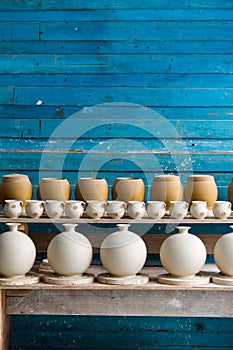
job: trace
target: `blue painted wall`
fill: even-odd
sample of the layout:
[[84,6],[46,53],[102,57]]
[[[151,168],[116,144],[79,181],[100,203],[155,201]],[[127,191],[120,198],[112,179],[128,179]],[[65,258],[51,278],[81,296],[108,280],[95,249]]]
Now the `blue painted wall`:
[[[28,174],[34,186],[34,195],[40,176],[59,176],[61,171],[60,163],[65,151],[66,155],[62,170],[63,175],[68,178],[73,188],[79,176],[91,176],[97,174],[106,177],[110,188],[116,176],[142,176],[148,188],[155,174],[177,172],[181,175],[183,183],[190,172],[211,174],[215,176],[219,191],[219,199],[227,199],[227,187],[233,175],[232,159],[233,109],[233,1],[207,0],[162,1],[142,0],[95,1],[71,0],[1,0],[0,6],[0,176],[10,172],[20,172]],[[233,348],[232,321],[223,319],[111,318],[83,317],[28,317],[18,316],[13,318],[12,349],[46,349],[53,344],[57,350],[68,344],[83,348],[126,347],[129,343],[132,348],[151,349],[161,348],[166,349],[194,348],[198,347],[208,349],[216,347],[223,349]],[[141,118],[140,128],[113,123],[113,118],[122,118],[121,112],[114,116],[111,106],[108,113],[101,111],[95,117],[101,119],[103,125],[94,129],[90,128],[91,109],[83,109],[98,104],[120,102],[136,104],[150,108],[150,112],[140,107],[128,110],[124,120]],[[65,122],[63,138],[56,136],[49,144],[48,156],[41,167],[41,158],[48,139],[57,127]],[[113,141],[123,137],[135,142]],[[77,112],[75,124],[68,118]],[[155,112],[164,117],[167,122],[163,123]],[[102,143],[111,150],[99,148]],[[86,126],[88,130],[85,134],[80,133]],[[149,125],[151,133],[144,129]],[[81,162],[88,158],[88,162]]]

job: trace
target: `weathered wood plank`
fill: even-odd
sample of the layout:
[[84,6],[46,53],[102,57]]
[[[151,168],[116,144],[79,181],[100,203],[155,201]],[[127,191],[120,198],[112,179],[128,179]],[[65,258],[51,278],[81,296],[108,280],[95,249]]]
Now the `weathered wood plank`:
[[[109,290],[105,289],[101,290],[57,290],[53,291],[45,290],[34,290],[26,292],[18,291],[13,292],[14,296],[8,292],[7,303],[7,313],[12,314],[20,314],[67,315],[103,315],[134,316],[143,316],[198,317],[233,317],[232,306],[232,290],[219,290],[214,291],[193,289],[188,291],[180,290],[158,290],[154,291],[144,290],[139,290],[135,288],[130,290]],[[157,305],[154,308],[150,305]]]
[[[42,55],[4,55],[0,56],[0,71],[7,74],[10,73],[96,73],[100,74],[109,73],[172,73],[230,73],[232,72],[232,55],[199,55],[168,55],[155,54],[139,55],[88,55],[89,54],[81,55],[77,54],[69,55]],[[132,60],[134,63],[132,66]]]
[[5,291],[0,289],[0,349],[2,350],[6,350],[9,348],[10,334],[11,317],[10,316],[6,314],[6,293]]
[[4,104],[6,105],[13,104],[14,100],[14,88],[6,87],[0,87],[0,102],[3,106]]
[[[23,22],[25,23],[19,23],[15,22],[15,23],[8,22],[7,24],[3,23],[0,23],[0,40],[3,41],[12,41],[10,40],[20,41],[23,36],[24,40],[38,40],[39,38],[39,24],[37,23],[29,23]],[[5,19],[7,17],[6,13],[5,15]]]
[[[148,0],[137,0],[132,3],[131,1],[115,0],[110,2],[107,0],[102,0],[101,3],[97,0],[89,0],[88,3],[84,0],[80,0],[77,5],[77,0],[50,0],[49,2],[46,0],[28,0],[27,2],[23,2],[20,0],[3,0],[1,3],[0,10],[30,10],[34,9],[39,10],[57,10],[68,9],[72,10],[87,9],[164,9],[178,9],[201,8],[199,9],[208,8],[220,8],[219,0],[206,0],[204,3],[200,0],[196,0],[190,4],[190,1],[186,0],[179,1],[175,3],[171,3],[168,1],[159,0],[155,3]],[[232,0],[224,0],[224,9],[232,9]]]
[[42,74],[28,74],[0,74],[1,86],[8,86],[9,82],[13,82],[15,87],[45,87],[59,87],[121,87],[142,87],[146,88],[151,87],[174,88],[208,88],[216,88],[216,86],[223,86],[230,89],[233,85],[233,78],[232,74],[176,74],[162,74],[158,73],[144,74],[139,73],[133,74],[80,74],[76,73],[70,74],[58,74],[54,73]]
[[204,106],[209,107],[213,106],[216,107],[224,105],[229,107],[232,106],[233,94],[233,88],[202,88],[198,89],[194,88],[131,88],[104,88],[100,87],[92,88],[76,88],[72,87],[58,88],[37,87],[31,88],[23,87],[25,88],[16,87],[15,90],[14,105],[34,105],[39,101],[47,105],[62,105],[71,104],[79,106],[88,105],[95,105],[100,103],[113,102],[125,102],[148,106],[157,106],[166,105],[164,106],[200,107]]
[[135,9],[131,8],[122,10],[122,9],[82,10],[84,9],[70,11],[66,9],[56,11],[54,10],[42,10],[30,11],[32,10],[20,11],[0,11],[0,22],[20,22],[24,21],[33,22],[56,22],[77,21],[81,22],[92,21],[150,21],[175,21],[182,20],[187,21],[191,20],[200,21],[231,21],[233,17],[233,13],[232,8],[227,9],[225,8],[221,8],[195,9],[197,8],[179,9]]
[[223,52],[226,54],[233,54],[233,49],[232,40],[213,40],[197,40],[193,41],[183,40],[178,41],[166,40],[162,41],[154,39],[148,41],[145,37],[144,40],[124,41],[87,41],[83,40],[77,41],[32,41],[29,46],[27,41],[4,42],[0,42],[0,49],[2,53],[7,54],[77,54],[78,51],[81,54],[161,54],[222,54]]
[[144,40],[145,37],[153,41],[156,36],[156,40],[199,40],[203,39],[203,33],[205,33],[204,38],[206,40],[210,40],[224,37],[225,40],[232,40],[232,36],[231,33],[233,25],[231,21],[224,21],[224,25],[222,25],[221,21],[205,21],[201,22],[193,21],[155,21],[151,20],[146,22],[140,21],[136,22],[132,21],[123,22],[119,21],[91,22],[81,22],[77,21],[73,22],[42,22],[40,26],[41,36],[42,40],[96,40]]
[[[66,105],[62,106],[58,105],[49,106],[41,104],[43,105],[4,105],[5,106],[0,105],[0,119],[67,119],[75,114],[77,118],[83,116],[83,112],[89,107],[85,106]],[[151,112],[146,114],[147,118],[153,118],[156,112],[168,120],[172,119],[193,120],[232,120],[233,108],[228,106],[208,107],[189,107],[189,108],[182,106],[177,107],[161,106],[153,107],[153,106],[147,109]],[[139,116],[140,110],[142,111],[142,106],[138,106],[138,112],[135,105],[133,113]],[[118,118],[122,119],[122,115],[119,111]],[[96,109],[103,109],[103,106],[99,107],[95,106]],[[130,109],[127,114],[131,116]],[[106,104],[104,107],[105,111],[107,110]],[[101,111],[98,116],[101,117]],[[144,115],[145,112],[140,115]]]

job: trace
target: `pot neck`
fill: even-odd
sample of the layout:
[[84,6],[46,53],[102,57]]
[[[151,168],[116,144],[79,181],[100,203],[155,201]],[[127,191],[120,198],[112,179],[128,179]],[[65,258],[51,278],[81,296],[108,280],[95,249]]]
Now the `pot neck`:
[[17,231],[18,227],[20,224],[18,223],[6,223],[10,232]]
[[177,227],[179,235],[180,234],[187,234],[190,232],[188,232],[191,227],[184,226],[180,226],[178,227]]
[[118,224],[117,226],[120,232],[121,231],[127,231],[128,229],[131,225],[127,224]]
[[79,224],[71,224],[67,223],[69,224],[63,224],[64,229],[65,227],[65,232],[74,232],[75,231],[75,227],[79,226],[77,225]]

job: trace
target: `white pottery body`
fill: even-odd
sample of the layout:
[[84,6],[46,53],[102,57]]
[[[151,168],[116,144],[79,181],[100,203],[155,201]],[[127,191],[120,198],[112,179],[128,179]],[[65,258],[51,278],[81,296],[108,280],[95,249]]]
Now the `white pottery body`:
[[25,211],[28,217],[34,218],[38,218],[41,217],[44,211],[44,201],[38,200],[26,200],[26,206]]
[[146,210],[149,217],[153,219],[158,219],[162,218],[165,214],[166,210],[166,203],[161,201],[148,201],[146,205]]
[[171,201],[170,204],[171,202],[170,212],[171,218],[175,219],[179,219],[180,220],[184,218],[187,214],[188,212],[188,208],[189,206],[187,202],[181,201]]
[[65,211],[66,215],[70,218],[79,218],[83,215],[85,207],[85,202],[77,200],[70,200],[65,202]]
[[213,209],[213,213],[216,218],[220,219],[224,219],[228,218],[231,214],[231,202],[227,201],[215,201],[214,204]]
[[82,234],[75,231],[75,225],[71,224],[63,224],[65,231],[55,236],[51,241],[48,247],[47,254],[48,260],[50,265],[55,272],[61,275],[66,276],[82,275],[87,269],[91,263],[92,259],[92,248],[91,244],[87,238]]
[[100,250],[100,254],[101,260],[103,265],[106,269],[112,276],[121,277],[132,276],[137,274],[141,270],[144,265],[146,260],[147,252],[146,246],[143,240],[136,234],[128,230],[129,225],[119,224],[119,231],[113,233],[107,236],[102,243]]
[[17,218],[22,214],[23,210],[23,202],[19,200],[5,200],[4,211],[4,215],[11,218]]
[[145,214],[146,213],[145,204],[144,202],[136,201],[129,201],[128,204],[127,208],[127,212],[129,217],[134,219],[138,219],[142,218]]
[[[233,277],[233,232],[230,233],[222,235],[216,243],[214,250],[214,259],[217,266],[221,271],[224,274],[228,276]],[[233,226],[229,226],[232,228],[233,230]]]
[[127,206],[125,202],[124,201],[120,201],[115,200],[111,201],[107,201],[106,208],[106,209],[108,216],[114,219],[117,219],[123,217],[125,213],[126,207]]
[[55,200],[46,200],[45,203],[45,209],[47,214],[50,218],[55,219],[59,218],[63,215],[64,211],[64,203],[63,201]]
[[35,261],[36,255],[36,249],[31,239],[25,234],[22,232],[16,230],[19,224],[15,223],[7,223],[9,231],[5,232],[0,235],[0,275],[7,277],[20,277],[25,275],[32,267]]
[[106,202],[103,201],[89,200],[87,202],[86,212],[89,217],[94,218],[101,218],[104,214],[105,212]]
[[178,227],[179,233],[171,235],[164,241],[160,249],[160,256],[161,262],[164,268],[172,275],[178,277],[192,277],[201,270],[205,263],[207,253],[204,245],[200,238],[192,234],[188,233],[189,227],[184,227],[180,226],[182,227]]
[[198,219],[203,219],[208,215],[208,211],[207,202],[203,201],[192,201],[191,207],[190,208],[190,212],[193,218]]

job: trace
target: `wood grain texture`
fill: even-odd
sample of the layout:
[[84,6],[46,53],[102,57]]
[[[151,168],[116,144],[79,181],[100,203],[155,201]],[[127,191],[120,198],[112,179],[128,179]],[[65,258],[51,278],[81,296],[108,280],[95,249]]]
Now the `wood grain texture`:
[[5,291],[0,289],[0,349],[3,350],[7,350],[9,347],[10,335],[11,323],[11,318],[6,312],[6,295]]

